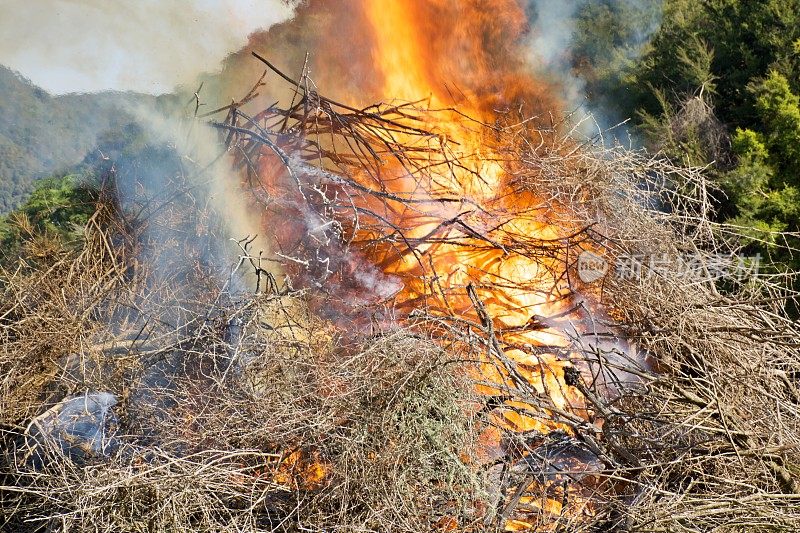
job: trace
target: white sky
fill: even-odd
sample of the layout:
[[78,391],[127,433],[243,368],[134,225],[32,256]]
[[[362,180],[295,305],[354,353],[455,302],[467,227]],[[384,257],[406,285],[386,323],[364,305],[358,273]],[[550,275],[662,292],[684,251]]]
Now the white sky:
[[177,84],[191,84],[200,72],[218,70],[225,56],[246,44],[248,35],[289,17],[292,10],[279,0],[0,0],[0,63],[17,71],[51,93],[90,92],[108,89],[129,90],[158,94],[171,91]]

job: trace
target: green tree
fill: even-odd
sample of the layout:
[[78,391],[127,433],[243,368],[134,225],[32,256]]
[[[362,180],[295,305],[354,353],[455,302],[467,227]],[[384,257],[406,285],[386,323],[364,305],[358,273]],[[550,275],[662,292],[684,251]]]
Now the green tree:
[[[796,269],[800,268],[800,261],[777,244],[787,245],[785,236],[777,243],[776,231],[800,231],[800,75],[800,0],[664,0],[662,24],[635,65],[626,67],[625,76],[630,88],[626,114],[635,118],[646,145],[677,161],[702,166],[710,165],[710,175],[717,180],[724,193],[718,197],[720,220],[743,226],[751,238],[750,247]],[[789,237],[788,244],[796,248],[800,244]]]
[[[800,0],[665,0],[662,24],[635,69],[634,80],[638,89],[636,108],[654,115],[660,113],[660,104],[650,88],[656,88],[677,102],[696,92],[707,72],[714,78],[715,106],[720,121],[735,127],[752,127],[758,125],[760,119],[756,109],[755,95],[746,89],[755,80],[762,79],[772,70],[782,74],[796,88],[798,81],[798,63],[797,44],[800,37]],[[709,59],[703,51],[702,46],[714,52]]]
[[54,250],[64,247],[75,247],[82,243],[83,229],[95,210],[98,197],[98,188],[83,176],[73,175],[51,177],[38,181],[34,190],[25,203],[16,210],[0,218],[0,245],[2,252],[0,259],[12,260],[19,256],[26,243],[38,240],[48,243],[48,249]]
[[[795,232],[800,230],[800,139],[800,97],[792,91],[788,79],[776,71],[771,71],[765,80],[750,85],[750,90],[755,96],[755,107],[760,124],[760,131],[738,128],[733,137],[732,148],[738,160],[737,166],[723,176],[722,182],[736,208],[731,222],[759,231],[753,232],[753,236],[770,241],[770,232],[785,231]],[[796,268],[799,262],[778,256]]]

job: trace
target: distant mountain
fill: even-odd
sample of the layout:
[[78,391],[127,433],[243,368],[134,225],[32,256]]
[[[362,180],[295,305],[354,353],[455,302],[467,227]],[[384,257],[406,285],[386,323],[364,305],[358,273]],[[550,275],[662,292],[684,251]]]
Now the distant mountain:
[[156,97],[137,93],[108,92],[93,94],[73,94],[54,96],[36,86],[16,72],[0,65],[0,213],[5,213],[19,205],[31,191],[36,180],[82,161],[97,143],[98,135],[134,121],[126,109],[138,104],[155,102]]

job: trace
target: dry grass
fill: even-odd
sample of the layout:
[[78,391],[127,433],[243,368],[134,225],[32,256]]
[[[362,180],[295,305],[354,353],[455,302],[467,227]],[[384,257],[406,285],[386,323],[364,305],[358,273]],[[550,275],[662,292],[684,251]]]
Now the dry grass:
[[[50,253],[4,273],[3,317],[3,440],[5,449],[0,496],[5,531],[421,531],[441,519],[475,520],[474,502],[484,499],[482,473],[460,459],[475,447],[475,421],[467,415],[475,400],[456,359],[424,335],[400,328],[357,340],[346,338],[335,327],[310,315],[302,293],[226,294],[222,290],[197,292],[176,291],[168,285],[198,267],[198,256],[176,256],[160,270],[131,258],[154,255],[158,246],[174,252],[173,243],[146,243],[140,227],[138,240],[123,233],[131,227],[103,219],[103,206],[86,231],[86,247],[79,253]],[[117,398],[115,427],[108,427],[108,454],[87,452],[79,458],[61,449],[56,439],[31,439],[32,428],[44,420],[39,414],[64,399],[97,391],[110,392]],[[109,242],[128,242],[128,246],[108,247]]]
[[[538,191],[546,191],[561,202],[572,202],[574,213],[595,224],[595,240],[610,263],[625,257],[640,257],[641,276],[605,276],[599,294],[626,338],[649,357],[650,367],[638,374],[641,381],[610,402],[597,395],[605,416],[602,445],[620,464],[608,474],[624,486],[604,512],[613,526],[628,531],[796,531],[800,525],[800,393],[800,358],[797,323],[783,314],[784,303],[797,297],[789,289],[793,275],[772,275],[763,268],[758,276],[716,278],[712,273],[693,277],[675,268],[675,257],[691,257],[710,270],[723,258],[743,254],[737,228],[712,222],[711,187],[700,170],[674,167],[658,158],[618,149],[601,153],[580,150],[570,155],[573,172],[564,173],[559,153],[550,158],[535,154],[523,156],[529,165],[519,178]],[[615,448],[626,449],[626,454],[615,453]]]

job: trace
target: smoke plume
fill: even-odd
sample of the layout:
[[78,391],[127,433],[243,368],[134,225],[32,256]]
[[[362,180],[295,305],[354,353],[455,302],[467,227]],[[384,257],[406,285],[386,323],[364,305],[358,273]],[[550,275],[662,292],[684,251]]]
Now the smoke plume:
[[74,92],[92,92],[109,89],[155,93],[171,92],[178,84],[192,84],[201,72],[217,70],[221,61],[232,51],[244,45],[250,33],[286,19],[291,15],[291,6],[279,0],[141,0],[132,1],[87,0],[4,0],[0,9],[0,63],[19,71],[38,85],[55,94]]
[[[577,121],[591,114],[594,120],[585,122],[584,134],[595,135],[598,128],[605,129],[629,118],[614,105],[612,94],[603,94],[604,84],[598,84],[590,87],[586,70],[577,68],[577,61],[586,61],[592,78],[603,76],[610,80],[621,78],[625,70],[634,64],[661,23],[662,0],[603,0],[596,2],[585,0],[567,0],[561,3],[545,0],[525,0],[527,16],[531,25],[531,31],[527,44],[529,61],[540,75],[552,77],[557,87],[567,112],[575,112]],[[623,127],[611,137],[629,138],[627,129]],[[614,85],[612,80],[604,85]],[[594,20],[602,15],[603,20]]]

